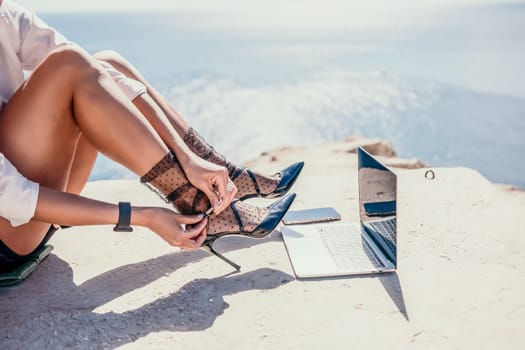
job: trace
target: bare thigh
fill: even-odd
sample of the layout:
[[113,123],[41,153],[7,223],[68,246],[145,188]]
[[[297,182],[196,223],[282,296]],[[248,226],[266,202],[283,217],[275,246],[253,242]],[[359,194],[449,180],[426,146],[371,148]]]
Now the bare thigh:
[[[15,94],[0,113],[0,151],[14,164],[18,171],[31,180],[39,183],[44,186],[61,190],[66,190],[69,176],[80,134],[72,116],[72,96],[68,96],[68,91],[71,91],[70,83],[64,75],[64,71],[50,64],[42,64]],[[0,239],[15,252],[22,255],[28,254],[39,244],[49,227],[49,223],[35,221],[13,228],[8,221],[0,217]]]

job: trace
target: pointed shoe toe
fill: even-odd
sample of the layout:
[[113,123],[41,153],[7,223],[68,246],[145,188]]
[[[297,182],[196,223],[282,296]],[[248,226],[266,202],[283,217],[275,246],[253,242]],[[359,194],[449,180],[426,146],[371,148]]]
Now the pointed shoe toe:
[[263,220],[255,229],[249,236],[255,238],[260,238],[264,237],[269,234],[275,229],[282,219],[290,207],[296,197],[296,193],[291,193],[284,197],[273,203],[269,207],[269,211]]
[[281,176],[280,181],[275,190],[263,197],[268,198],[274,198],[281,197],[289,191],[296,181],[304,166],[304,162],[299,162],[294,164],[293,164],[279,172]]

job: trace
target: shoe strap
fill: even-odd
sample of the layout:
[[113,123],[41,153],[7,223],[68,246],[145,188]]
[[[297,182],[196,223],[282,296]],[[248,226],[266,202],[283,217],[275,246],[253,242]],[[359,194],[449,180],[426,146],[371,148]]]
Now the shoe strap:
[[[195,195],[192,205],[192,210],[193,212],[197,212],[196,206],[197,208],[197,206],[205,196],[206,196],[204,192],[200,191],[197,191],[197,192]],[[208,203],[210,202],[208,201],[207,201]]]
[[172,192],[167,196],[166,197],[167,202],[170,203],[174,201],[176,199],[181,195],[191,189],[194,186],[189,182],[181,186]]
[[247,173],[251,179],[252,181],[257,195],[261,195],[261,192],[257,181],[255,176],[249,169],[245,169]]
[[230,175],[230,178],[232,181],[236,179],[237,177],[241,175],[244,170],[246,170],[246,167],[238,167],[240,168],[236,168]]
[[238,222],[240,232],[244,232],[244,229],[242,220],[238,211],[235,205],[235,203],[239,200],[234,200],[230,205],[230,207]]

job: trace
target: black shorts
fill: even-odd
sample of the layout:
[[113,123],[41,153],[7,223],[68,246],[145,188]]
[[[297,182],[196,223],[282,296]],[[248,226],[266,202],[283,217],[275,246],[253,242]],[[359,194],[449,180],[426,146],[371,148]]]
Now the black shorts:
[[[25,262],[26,262],[31,253],[27,255],[19,255],[14,252],[9,248],[0,240],[0,273],[7,272],[12,270],[20,265]],[[35,250],[35,251],[47,243],[49,240],[58,229],[53,225],[51,225],[43,240]]]

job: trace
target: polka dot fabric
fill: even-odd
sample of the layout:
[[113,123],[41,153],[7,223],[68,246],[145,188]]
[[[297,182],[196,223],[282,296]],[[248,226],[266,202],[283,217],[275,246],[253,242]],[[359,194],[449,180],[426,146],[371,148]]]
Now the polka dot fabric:
[[[260,195],[258,194],[266,195],[272,193],[277,187],[281,178],[280,174],[276,174],[270,177],[259,174],[248,169],[244,169],[238,177],[233,180],[238,189],[237,197],[241,198],[247,196]],[[251,171],[254,177],[260,192],[259,194],[252,178],[247,172]]]
[[[194,187],[188,180],[174,155],[170,153],[164,157],[145,175],[141,178],[141,182],[149,187],[167,201],[167,198],[171,199],[174,206],[180,213],[185,214],[205,213],[211,206],[209,201],[203,192]],[[230,204],[230,206],[218,215],[213,215],[209,217],[208,226],[208,234],[249,232],[254,230],[261,222],[268,213],[269,209],[256,207],[240,201],[236,200]]]
[[269,212],[269,208],[264,208],[256,207],[238,200],[231,203],[229,208],[226,209],[217,216],[213,215],[209,217],[208,230],[207,234],[211,235],[223,233],[235,233],[240,231],[240,226],[232,207],[234,207],[241,221],[243,227],[243,231],[248,232],[252,232],[259,225]]
[[229,171],[230,176],[236,169],[234,165],[226,160],[225,157],[220,154],[211,146],[207,143],[197,131],[190,127],[185,135],[184,134],[183,140],[190,150],[201,158],[206,160],[212,163],[220,165],[226,167]]
[[171,200],[176,209],[183,214],[192,214],[206,212],[211,205],[204,193],[196,188],[190,183],[182,169],[176,158],[172,153],[168,153],[145,175],[141,178],[141,182],[157,193],[167,202]]
[[[233,181],[238,189],[237,197],[239,198],[248,197],[261,194],[266,195],[272,193],[278,186],[280,179],[280,174],[276,174],[272,176],[266,176],[252,171],[248,169],[244,169]],[[227,161],[225,157],[221,155],[211,146],[194,129],[190,127],[183,138],[184,141],[192,151],[200,157],[210,162],[226,167],[229,171],[230,178],[231,177],[242,169]],[[254,179],[248,174],[249,171],[253,175]],[[259,194],[257,190],[256,183],[260,192]]]

